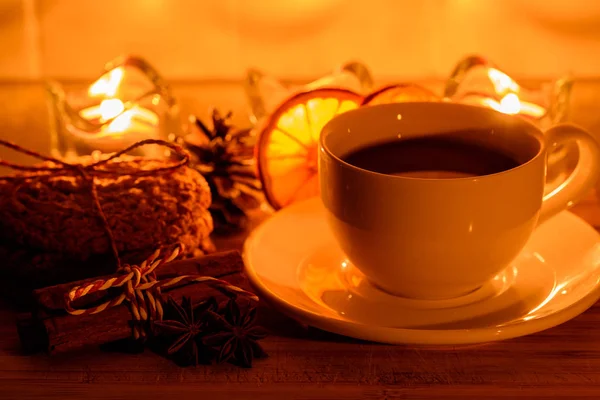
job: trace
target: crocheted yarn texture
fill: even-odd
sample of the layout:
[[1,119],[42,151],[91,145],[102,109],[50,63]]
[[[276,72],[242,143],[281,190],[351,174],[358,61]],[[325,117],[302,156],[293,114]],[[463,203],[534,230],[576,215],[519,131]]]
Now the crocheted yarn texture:
[[[127,156],[121,156],[116,162],[104,165],[103,169],[114,171],[114,175],[95,177],[95,183],[99,202],[114,236],[117,249],[127,262],[130,254],[139,254],[145,257],[159,246],[182,243],[190,254],[198,255],[211,248],[209,236],[214,226],[208,209],[211,202],[211,194],[206,180],[195,170],[184,166],[172,171],[145,176],[128,175],[127,171],[154,169],[165,165],[163,161]],[[106,259],[110,252],[110,242],[97,211],[94,207],[89,187],[85,180],[73,173],[65,176],[57,176],[20,182],[0,181],[0,245],[3,249],[0,253],[27,253],[17,257],[30,263],[39,263],[40,269],[48,269],[49,259],[60,269],[59,260],[84,261],[100,256]],[[36,266],[28,265],[25,269]]]

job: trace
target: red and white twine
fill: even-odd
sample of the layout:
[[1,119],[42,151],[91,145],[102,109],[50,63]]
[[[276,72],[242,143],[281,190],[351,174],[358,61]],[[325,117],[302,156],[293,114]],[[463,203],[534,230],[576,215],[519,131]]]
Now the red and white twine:
[[[226,281],[209,276],[193,275],[184,275],[158,281],[154,271],[161,266],[174,260],[183,252],[183,245],[178,245],[164,258],[159,258],[161,251],[157,250],[147,259],[138,266],[124,265],[119,270],[124,275],[103,280],[97,280],[85,285],[72,288],[65,296],[65,308],[68,313],[73,315],[96,314],[109,308],[121,305],[124,301],[128,301],[133,318],[135,322],[151,320],[161,320],[163,316],[163,309],[161,303],[161,289],[174,286],[199,282],[203,282],[216,288],[232,293],[244,295],[258,302],[258,297],[252,293],[233,285]],[[93,293],[121,287],[125,287],[124,291],[116,297],[100,304],[89,308],[76,308],[72,305],[76,300]],[[133,323],[133,334],[135,339],[145,336],[145,332],[139,324]]]

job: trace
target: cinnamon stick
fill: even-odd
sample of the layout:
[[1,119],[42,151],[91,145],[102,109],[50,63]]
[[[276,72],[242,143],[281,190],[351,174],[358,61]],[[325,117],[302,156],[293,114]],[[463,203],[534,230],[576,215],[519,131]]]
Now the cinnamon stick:
[[[74,350],[127,338],[132,334],[130,309],[125,303],[92,315],[70,315],[64,311],[64,295],[73,287],[83,285],[99,278],[95,278],[39,289],[34,292],[37,308],[33,313],[19,316],[17,326],[23,350],[27,353],[46,351],[52,354]],[[249,288],[243,273],[243,262],[239,252],[231,251],[211,255],[168,263],[156,270],[158,280],[164,279],[180,275],[204,275],[226,280],[233,285],[245,288]],[[224,297],[222,293],[203,283],[196,283],[163,291],[165,295],[171,296],[178,301],[185,297],[189,297],[196,302],[211,296]]]
[[[237,251],[226,251],[200,257],[174,261],[164,265],[155,271],[158,280],[166,279],[182,275],[200,275],[209,276],[226,279],[228,275],[238,273],[243,270],[243,262],[240,255]],[[36,306],[47,311],[60,310],[64,310],[65,306],[64,295],[76,286],[82,286],[87,284],[96,280],[105,280],[115,276],[114,274],[84,279],[78,281],[55,285],[33,291],[33,296]]]

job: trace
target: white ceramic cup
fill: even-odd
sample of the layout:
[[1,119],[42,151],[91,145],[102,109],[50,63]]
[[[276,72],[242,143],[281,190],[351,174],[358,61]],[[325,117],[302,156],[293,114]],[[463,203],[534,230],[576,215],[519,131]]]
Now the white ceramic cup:
[[[324,127],[320,137],[319,160],[321,194],[330,226],[339,244],[350,260],[374,284],[391,293],[411,298],[434,299],[453,298],[475,290],[506,267],[524,246],[535,228],[540,222],[570,206],[584,196],[594,185],[600,175],[600,147],[589,133],[574,125],[557,125],[544,133],[521,117],[502,114],[493,110],[475,106],[434,102],[389,104],[362,108],[338,115]],[[520,165],[496,174],[454,179],[424,179],[383,174],[353,166],[343,160],[346,155],[366,146],[386,141],[477,130],[477,135],[464,133],[469,141],[490,145],[516,160]],[[557,146],[575,142],[579,151],[579,161],[574,171],[560,186],[549,193],[544,193],[548,153]]]

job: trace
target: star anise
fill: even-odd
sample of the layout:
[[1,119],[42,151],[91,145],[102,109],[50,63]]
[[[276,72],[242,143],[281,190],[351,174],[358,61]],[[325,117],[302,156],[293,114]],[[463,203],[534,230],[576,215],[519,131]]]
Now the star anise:
[[256,320],[256,306],[248,306],[242,311],[236,299],[232,298],[227,302],[225,307],[218,313],[211,310],[209,312],[216,320],[221,325],[221,329],[211,334],[204,336],[203,341],[204,345],[215,347],[218,351],[217,362],[224,362],[229,361],[248,368],[252,366],[252,362],[254,358],[263,358],[268,355],[257,342],[266,336],[266,332],[260,327],[255,324]]
[[208,316],[218,308],[216,301],[213,297],[194,305],[188,296],[183,298],[181,304],[179,304],[169,296],[168,302],[165,308],[165,318],[161,321],[155,321],[154,325],[160,335],[167,337],[175,338],[166,351],[169,356],[178,356],[180,363],[197,365],[203,355],[201,351],[203,347],[201,337],[206,330],[211,321]]

